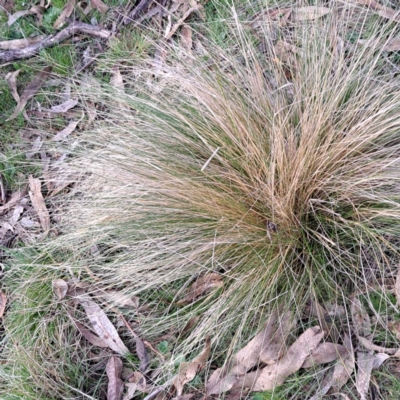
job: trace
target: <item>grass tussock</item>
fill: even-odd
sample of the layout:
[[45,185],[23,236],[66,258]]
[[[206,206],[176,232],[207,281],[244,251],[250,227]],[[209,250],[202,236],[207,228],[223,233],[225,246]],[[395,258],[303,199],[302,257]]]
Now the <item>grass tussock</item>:
[[[400,208],[400,118],[400,81],[393,57],[383,50],[386,42],[398,34],[396,24],[351,4],[331,1],[332,12],[321,18],[293,22],[283,29],[261,12],[256,24],[233,8],[226,24],[232,46],[224,48],[207,39],[207,29],[202,24],[195,30],[193,50],[188,51],[172,43],[162,45],[167,56],[161,67],[155,67],[153,56],[133,66],[121,57],[119,64],[124,76],[125,91],[102,85],[100,90],[82,94],[82,99],[96,102],[101,117],[94,128],[80,135],[70,168],[82,173],[82,179],[76,186],[61,217],[61,236],[50,244],[52,251],[63,251],[73,256],[57,267],[59,271],[89,281],[97,288],[112,289],[131,296],[137,295],[152,308],[141,320],[140,333],[144,338],[155,339],[168,332],[179,332],[194,315],[200,317],[194,329],[176,342],[163,377],[176,370],[176,361],[201,348],[204,338],[209,334],[213,342],[213,358],[222,362],[254,335],[274,308],[291,309],[301,314],[302,307],[311,299],[323,303],[339,303],[347,309],[351,292],[368,287],[383,287],[383,279],[392,277],[397,269]],[[197,278],[209,272],[219,273],[223,279],[223,287],[187,305],[177,305],[188,286]],[[95,244],[100,251],[95,255],[91,250]]]

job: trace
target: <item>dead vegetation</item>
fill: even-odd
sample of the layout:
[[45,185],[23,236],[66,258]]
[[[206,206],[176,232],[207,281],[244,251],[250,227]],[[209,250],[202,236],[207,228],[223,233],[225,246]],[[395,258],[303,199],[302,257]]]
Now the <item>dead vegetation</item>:
[[[266,5],[187,2],[152,3],[142,0],[132,8],[119,9],[106,25],[95,25],[69,19],[82,3],[68,2],[54,22],[55,33],[0,43],[2,61],[32,57],[44,49],[84,34],[103,40],[99,56],[90,56],[92,48],[87,45],[75,76],[61,78],[45,65],[23,85],[19,84],[19,68],[4,75],[15,105],[7,122],[22,119],[25,158],[36,168],[20,190],[11,191],[1,179],[0,236],[2,247],[18,247],[0,254],[7,268],[0,297],[0,318],[4,318],[4,345],[0,373],[2,389],[10,398],[173,399],[242,399],[262,392],[261,398],[398,398],[400,277],[398,243],[400,209],[399,200],[399,78],[398,74],[399,12],[395,6],[372,1],[276,2]],[[145,38],[140,55],[118,42],[123,26],[130,26]],[[34,16],[40,26],[47,4],[8,14],[8,26]],[[94,9],[105,17],[113,8],[97,0],[87,4],[86,15]],[[395,382],[384,386],[380,373],[386,366]],[[207,18],[207,7],[219,15],[217,29]],[[49,90],[47,84],[52,78],[59,89]]]

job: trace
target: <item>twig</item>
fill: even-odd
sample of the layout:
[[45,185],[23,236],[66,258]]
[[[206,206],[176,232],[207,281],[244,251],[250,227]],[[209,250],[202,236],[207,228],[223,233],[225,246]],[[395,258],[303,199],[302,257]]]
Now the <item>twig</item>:
[[8,50],[0,52],[0,61],[4,62],[8,62],[16,60],[29,58],[37,54],[43,49],[52,47],[78,33],[83,33],[92,36],[108,39],[111,35],[111,31],[99,27],[84,23],[78,22],[72,22],[68,27],[53,35],[47,37],[41,41],[25,48],[19,49]]

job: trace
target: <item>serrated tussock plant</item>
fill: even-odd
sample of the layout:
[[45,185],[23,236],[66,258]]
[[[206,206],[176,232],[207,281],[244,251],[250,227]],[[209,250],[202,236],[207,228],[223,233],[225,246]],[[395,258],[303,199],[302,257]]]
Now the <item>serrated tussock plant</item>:
[[[213,339],[214,357],[227,357],[250,339],[265,322],[270,312],[278,307],[299,310],[310,299],[344,303],[355,289],[379,284],[396,269],[399,227],[400,129],[400,81],[393,57],[383,50],[385,43],[397,34],[395,24],[345,2],[331,1],[331,12],[319,18],[293,19],[282,25],[262,8],[256,19],[246,20],[233,9],[231,18],[226,21],[228,42],[224,48],[211,39],[203,25],[194,30],[194,47],[190,52],[169,42],[161,50],[167,57],[160,66],[151,57],[136,67],[124,67],[124,59],[118,60],[125,82],[125,91],[102,85],[101,90],[82,94],[82,98],[97,102],[99,117],[93,128],[81,134],[70,166],[84,175],[72,192],[60,225],[63,233],[51,246],[74,253],[73,258],[61,266],[68,274],[83,277],[97,286],[143,297],[143,301],[157,305],[157,311],[142,318],[140,327],[143,337],[157,338],[172,328],[180,329],[195,315],[200,317],[194,330],[176,344],[174,355],[189,354],[200,346],[207,334]],[[221,274],[224,287],[186,306],[175,305],[194,279],[210,272]],[[97,258],[89,250],[95,244],[102,254]],[[165,292],[172,298],[165,302]]]
[[[155,67],[151,60],[125,70],[120,62],[126,85],[125,92],[105,89],[97,96],[104,105],[104,114],[94,129],[81,135],[83,152],[74,161],[75,167],[89,174],[77,187],[63,226],[74,226],[73,232],[61,238],[86,251],[92,245],[105,246],[103,263],[84,258],[82,262],[104,286],[131,294],[150,293],[167,286],[176,296],[159,316],[144,322],[142,329],[156,336],[174,324],[181,326],[194,314],[200,315],[200,320],[188,339],[178,345],[177,354],[191,352],[207,334],[221,343],[219,351],[225,354],[254,333],[270,311],[279,305],[298,308],[310,298],[341,301],[359,286],[377,283],[393,266],[397,256],[397,236],[399,229],[400,81],[383,50],[385,41],[396,35],[393,26],[383,19],[373,20],[374,35],[362,45],[346,41],[341,35],[360,34],[369,16],[351,12],[340,2],[332,2],[332,12],[322,17],[296,21],[281,29],[282,41],[272,39],[270,31],[277,28],[266,14],[259,13],[257,22],[241,22],[235,11],[227,24],[231,40],[225,49],[209,41],[189,53],[171,44],[162,49],[168,55],[162,66]],[[174,305],[193,279],[208,272],[218,272],[224,279],[224,288],[196,303],[181,308]],[[262,39],[263,51],[257,46]],[[197,34],[201,44],[201,29]]]

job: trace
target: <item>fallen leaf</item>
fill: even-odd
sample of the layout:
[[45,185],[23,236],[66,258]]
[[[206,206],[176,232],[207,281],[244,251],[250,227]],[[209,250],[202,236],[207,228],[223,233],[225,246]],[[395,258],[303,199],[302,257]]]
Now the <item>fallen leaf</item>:
[[29,10],[21,10],[23,11],[18,11],[10,15],[8,19],[8,26],[10,26],[14,23],[20,18],[27,15],[32,15],[32,12]]
[[[123,307],[129,307],[138,308],[139,304],[139,298],[135,296],[130,296],[118,291],[108,290],[110,291],[98,290],[94,290],[93,293],[96,297],[100,297],[104,299],[107,303],[118,306]],[[100,251],[92,246],[90,249],[91,250],[93,256],[100,256]]]
[[66,139],[76,128],[77,126],[82,120],[84,116],[84,114],[82,111],[82,115],[80,119],[75,121],[71,120],[68,125],[54,136],[52,140],[55,141],[62,141]]
[[111,356],[106,366],[106,371],[108,379],[107,400],[120,400],[122,396],[124,386],[122,381],[120,377],[122,370],[123,364],[120,358],[116,356]]
[[11,216],[8,220],[8,223],[13,227],[16,225],[20,217],[24,210],[24,206],[20,204],[17,204],[15,207]]
[[129,351],[120,338],[116,329],[102,309],[86,295],[81,295],[76,297],[84,309],[91,323],[94,330],[99,337],[107,344],[109,348],[121,355],[129,354]]
[[396,277],[395,285],[394,289],[395,291],[395,295],[398,306],[400,306],[400,265],[399,265]]
[[16,118],[24,109],[27,103],[37,92],[43,84],[48,77],[52,68],[53,67],[46,67],[27,85],[22,94],[17,102],[18,103],[13,113],[7,120],[8,121]]
[[92,8],[96,9],[97,10],[102,14],[106,13],[109,8],[109,7],[100,0],[90,0],[90,1]]
[[78,104],[78,100],[74,99],[69,99],[64,102],[58,105],[54,106],[47,110],[47,109],[42,111],[44,111],[52,113],[64,113],[73,108]]
[[179,371],[174,380],[173,383],[177,391],[177,395],[180,396],[182,395],[184,385],[194,379],[198,371],[201,371],[205,366],[205,364],[209,356],[211,348],[211,337],[206,338],[205,346],[202,352],[190,362],[183,362],[180,364]]
[[2,206],[0,206],[0,215],[2,215],[17,204],[26,194],[25,190],[21,190],[13,193],[12,193],[11,197],[7,203]]
[[186,394],[179,396],[173,398],[172,400],[189,400],[193,397],[194,397],[195,394],[193,393],[190,393]]
[[335,344],[330,342],[326,342],[321,344],[313,351],[311,353],[303,363],[302,368],[307,368],[312,367],[317,365],[331,362],[335,360],[339,357],[342,357],[347,351],[345,347],[339,344]]
[[[286,378],[299,370],[312,351],[316,348],[323,338],[324,334],[320,327],[316,326],[306,330],[299,337],[289,348],[283,358],[276,363],[268,366],[262,369],[259,375],[255,380],[254,386],[252,388],[253,391],[264,391],[273,389],[285,382]],[[246,380],[250,383],[252,380],[252,376],[257,376],[255,372],[249,373]]]
[[312,6],[307,6],[305,7],[301,7],[293,9],[291,19],[292,17],[292,21],[298,22],[299,21],[303,21],[316,19],[321,17],[331,12],[331,9],[326,7]]
[[213,290],[222,287],[223,285],[222,277],[216,273],[209,273],[198,279],[191,285],[187,291],[185,298],[177,302],[179,305],[192,303],[198,298],[203,295],[207,294]]
[[137,388],[137,384],[135,383],[127,382],[129,383],[125,383],[125,387],[128,389],[127,392],[123,398],[123,400],[129,400],[133,399]]
[[134,383],[137,385],[137,389],[142,392],[147,392],[147,384],[145,376],[140,372],[139,371],[135,371],[129,378],[128,380],[130,383]]
[[226,367],[217,369],[210,377],[207,383],[206,387],[208,395],[223,393],[231,389],[237,382],[240,376],[241,376],[261,362],[270,365],[275,364],[282,356],[285,350],[285,344],[288,333],[292,330],[295,321],[291,312],[286,312],[278,319],[278,312],[274,311],[268,320],[264,329],[260,332],[228,362]]
[[16,22],[19,18],[29,15],[36,15],[38,22],[37,21],[37,26],[41,26],[42,25],[43,13],[45,10],[45,8],[40,6],[33,6],[28,10],[18,11],[10,15],[8,19],[8,26],[10,26]]
[[357,391],[360,395],[360,400],[367,400],[372,369],[373,369],[374,361],[373,351],[367,353],[365,352],[357,352],[357,365],[358,367],[356,377],[356,387]]
[[191,49],[193,44],[192,39],[192,30],[190,26],[186,24],[184,24],[181,29],[181,38],[180,42],[182,46],[186,51],[190,52]]
[[166,29],[164,36],[165,39],[168,40],[173,36],[178,28],[182,25],[183,25],[187,18],[194,12],[199,11],[199,5],[195,4],[187,10],[185,13],[170,29]]
[[333,342],[337,343],[340,337],[339,331],[338,330],[333,322],[331,317],[327,311],[316,301],[312,301],[311,306],[311,311],[310,309],[311,314],[317,317],[318,321],[321,325],[322,329],[325,331],[328,336],[330,336]]
[[69,18],[73,12],[75,7],[76,1],[77,0],[69,0],[64,7],[61,13],[55,22],[53,26],[56,30],[62,27],[65,23],[67,18]]
[[54,281],[53,279],[52,286],[53,292],[55,293],[59,300],[60,300],[64,299],[68,291],[68,286],[67,282],[62,279],[55,279]]
[[355,363],[354,352],[350,337],[346,333],[343,340],[343,344],[347,350],[346,354],[342,356],[334,367],[333,372],[331,383],[331,388],[329,392],[337,393],[347,382],[350,378],[355,367]]
[[41,138],[39,135],[35,140],[33,144],[31,149],[26,152],[25,155],[27,159],[32,159],[39,151],[42,146],[43,143]]
[[3,10],[7,11],[9,13],[11,12],[15,5],[15,4],[14,0],[0,0],[0,13]]
[[17,84],[17,78],[21,70],[20,69],[12,72],[9,72],[5,77],[5,79],[10,89],[12,95],[14,99],[17,103],[20,101],[20,97],[18,93],[16,88]]
[[39,218],[43,230],[46,234],[50,229],[50,216],[45,203],[41,190],[41,183],[39,179],[35,178],[31,175],[29,178],[29,184],[30,188],[29,195],[33,206]]
[[110,81],[110,83],[113,87],[124,90],[124,85],[123,78],[119,69],[118,65],[114,65],[112,68],[111,76]]
[[378,369],[390,356],[384,353],[377,353],[376,355],[375,353],[373,364],[373,369]]
[[79,331],[85,338],[87,340],[92,344],[95,346],[103,348],[108,347],[107,343],[102,339],[88,330],[86,327],[77,321],[74,321],[76,326]]
[[5,310],[7,299],[6,295],[5,295],[4,291],[0,291],[0,320],[3,317]]
[[191,317],[183,329],[181,333],[182,337],[183,336],[190,332],[197,323],[199,321],[200,317],[198,316],[193,316],[195,317]]
[[9,50],[25,48],[26,47],[32,45],[41,41],[46,37],[45,35],[42,35],[31,38],[27,38],[10,40],[2,41],[0,43],[0,49],[3,50]]
[[380,346],[376,345],[370,340],[366,338],[359,336],[358,339],[359,341],[366,349],[375,351],[388,354],[391,355],[395,355],[398,350],[399,349],[391,348],[387,348]]
[[381,5],[381,4],[374,0],[356,0],[356,3],[360,5],[364,5],[368,6],[375,11],[379,15],[385,18],[390,19],[397,21],[399,21],[399,11],[393,9],[389,7]]
[[366,337],[370,336],[371,332],[371,323],[370,318],[365,308],[362,304],[358,297],[354,297],[351,303],[351,313],[354,330],[357,336],[361,336]]

